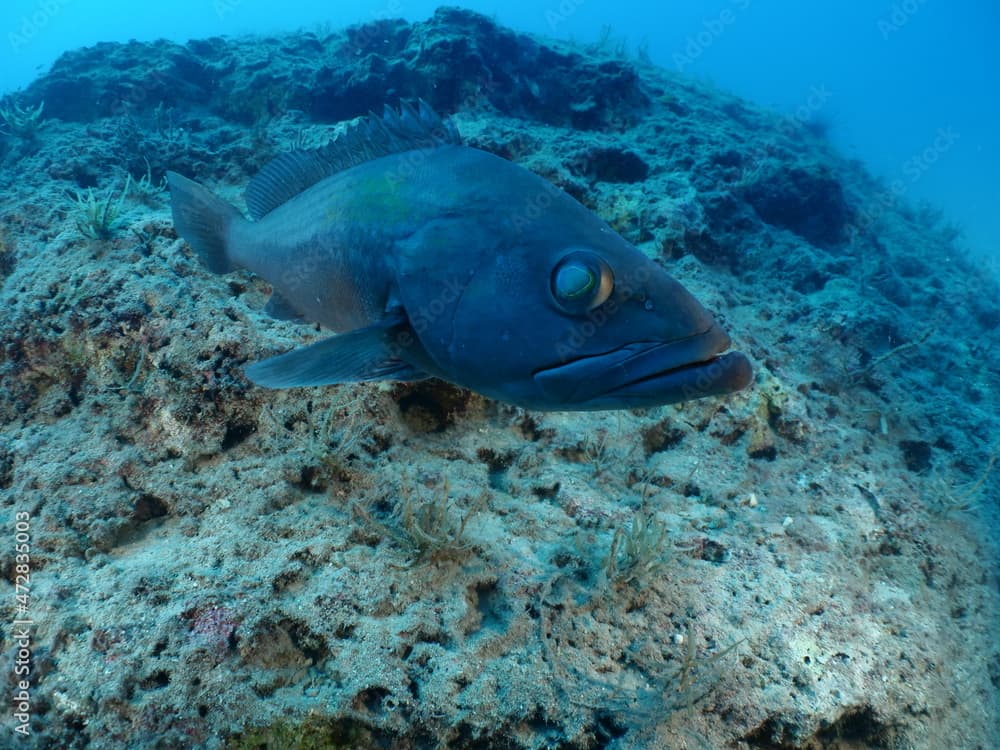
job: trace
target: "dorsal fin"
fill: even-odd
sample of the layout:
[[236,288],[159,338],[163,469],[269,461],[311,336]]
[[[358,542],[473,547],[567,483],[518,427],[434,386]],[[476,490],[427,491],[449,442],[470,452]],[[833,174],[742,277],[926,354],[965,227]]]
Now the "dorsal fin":
[[387,106],[381,118],[373,113],[353,124],[335,140],[317,149],[292,151],[281,155],[266,165],[249,183],[245,195],[248,210],[253,220],[258,220],[277,207],[328,176],[370,160],[395,153],[461,143],[461,137],[451,119],[439,117],[425,101],[419,99],[416,106],[401,101],[399,113]]

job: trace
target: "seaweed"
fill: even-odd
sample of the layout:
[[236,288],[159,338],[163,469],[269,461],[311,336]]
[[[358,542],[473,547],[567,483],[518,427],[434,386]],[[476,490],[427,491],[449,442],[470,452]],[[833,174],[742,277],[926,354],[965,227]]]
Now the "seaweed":
[[144,158],[146,169],[146,173],[137,181],[133,182],[133,186],[135,194],[138,200],[145,205],[150,206],[156,205],[163,196],[167,186],[167,180],[165,174],[159,182],[154,182],[152,175],[152,169],[148,159]]
[[78,213],[76,224],[78,230],[86,238],[97,240],[108,240],[113,237],[117,229],[120,214],[131,185],[131,175],[127,175],[125,185],[118,199],[114,200],[114,188],[110,189],[103,199],[95,197],[93,189],[88,189],[87,194],[76,192],[76,202]]
[[[595,671],[596,665],[581,664],[569,654],[582,636],[581,627],[572,623],[599,620],[595,613],[604,608],[608,616],[619,602],[605,595],[581,599],[579,586],[560,573],[546,584],[538,597],[539,642],[543,650],[545,662],[551,665],[556,687],[574,705],[611,715],[626,725],[640,732],[664,721],[668,715],[688,709],[709,695],[723,677],[722,661],[748,639],[743,637],[710,654],[699,655],[698,639],[691,625],[671,639],[672,645],[683,647],[683,653],[678,655],[656,648],[660,655],[651,659],[643,654],[645,644],[637,641],[627,646],[616,656],[617,672]],[[560,597],[556,591],[564,581],[570,585]]]
[[356,503],[353,507],[355,514],[384,537],[390,539],[413,554],[413,562],[455,560],[463,557],[474,548],[474,543],[466,536],[466,527],[469,519],[485,507],[486,493],[464,510],[458,508],[449,498],[450,488],[449,481],[445,477],[440,491],[433,494],[428,498],[416,498],[405,486],[392,518],[393,524],[384,524],[376,520],[368,511]]
[[16,136],[28,141],[32,141],[36,139],[42,123],[42,114],[44,107],[44,100],[35,108],[23,108],[15,101],[10,107],[4,106],[0,108],[0,116],[6,129],[0,128],[0,133]]
[[930,328],[917,339],[900,344],[887,352],[873,359],[864,367],[853,370],[848,373],[849,383],[854,384],[859,383],[866,379],[876,368],[886,361],[895,356],[908,350],[917,348],[925,342],[934,332],[934,328]]
[[604,572],[609,581],[621,583],[641,582],[660,572],[667,562],[664,550],[668,531],[666,523],[654,513],[641,509],[634,514],[631,524],[627,527],[618,527],[613,536],[609,552],[604,565]]
[[956,494],[942,482],[938,482],[939,501],[931,506],[930,512],[932,516],[944,517],[956,512],[961,513],[971,513],[976,511],[982,502],[981,491],[992,471],[1000,455],[1000,445],[994,448],[977,480],[963,491]]

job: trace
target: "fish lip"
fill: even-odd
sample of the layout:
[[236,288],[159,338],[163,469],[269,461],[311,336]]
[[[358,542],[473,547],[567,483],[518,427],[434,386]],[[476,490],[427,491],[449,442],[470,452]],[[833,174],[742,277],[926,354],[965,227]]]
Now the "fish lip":
[[577,408],[615,408],[659,405],[732,392],[746,387],[752,379],[752,371],[748,360],[741,352],[728,351],[731,341],[718,325],[714,323],[705,330],[687,337],[670,341],[646,341],[632,342],[605,352],[581,357],[534,373],[534,379],[546,397]]
[[635,407],[661,405],[732,393],[744,389],[752,380],[752,369],[748,359],[742,352],[732,351],[701,361],[653,374],[626,384],[589,401],[592,407],[609,406],[614,403]]

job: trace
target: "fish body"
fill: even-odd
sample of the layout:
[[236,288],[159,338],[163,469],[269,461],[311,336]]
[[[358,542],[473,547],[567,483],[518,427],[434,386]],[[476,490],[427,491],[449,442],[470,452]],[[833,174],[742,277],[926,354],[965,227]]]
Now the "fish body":
[[751,365],[741,353],[724,353],[730,341],[712,317],[680,284],[576,200],[532,172],[492,154],[463,145],[454,126],[423,104],[363,120],[327,147],[282,155],[251,182],[246,195],[252,221],[198,184],[173,172],[168,174],[175,227],[216,272],[247,268],[267,280],[275,291],[267,310],[276,316],[320,323],[339,335],[247,367],[248,378],[264,387],[298,387],[381,379],[412,380],[436,376],[503,401],[534,409],[583,410],[650,406],[736,391],[751,382]]

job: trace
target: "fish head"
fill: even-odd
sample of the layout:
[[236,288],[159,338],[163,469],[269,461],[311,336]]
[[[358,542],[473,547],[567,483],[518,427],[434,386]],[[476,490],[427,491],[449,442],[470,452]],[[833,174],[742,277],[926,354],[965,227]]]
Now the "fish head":
[[[753,377],[748,359],[740,352],[725,353],[731,341],[712,316],[677,280],[573,199],[561,192],[546,215],[514,232],[490,230],[491,222],[471,221],[448,241],[462,249],[436,266],[424,268],[424,299],[413,299],[414,287],[408,290],[410,313],[436,309],[438,314],[430,321],[418,312],[416,332],[435,365],[437,375],[490,396],[529,408],[555,410],[591,410],[648,407],[732,392],[746,387]],[[452,279],[450,286],[441,283],[441,274]],[[466,269],[470,255],[479,260]],[[482,252],[468,253],[470,245]]]

